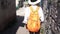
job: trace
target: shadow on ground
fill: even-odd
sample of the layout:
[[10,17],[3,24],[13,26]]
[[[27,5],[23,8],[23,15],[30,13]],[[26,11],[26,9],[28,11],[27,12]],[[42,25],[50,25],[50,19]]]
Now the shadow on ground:
[[18,16],[16,17],[17,19],[17,23],[15,23],[11,25],[5,30],[2,32],[0,32],[0,34],[16,34],[17,31],[20,26],[23,27],[24,27],[25,23],[24,25],[22,22],[24,18],[23,16]]

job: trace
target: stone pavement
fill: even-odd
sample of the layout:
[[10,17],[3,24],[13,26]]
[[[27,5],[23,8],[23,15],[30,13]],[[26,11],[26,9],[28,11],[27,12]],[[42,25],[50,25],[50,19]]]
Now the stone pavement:
[[24,27],[19,27],[16,33],[17,34],[29,34],[28,30]]

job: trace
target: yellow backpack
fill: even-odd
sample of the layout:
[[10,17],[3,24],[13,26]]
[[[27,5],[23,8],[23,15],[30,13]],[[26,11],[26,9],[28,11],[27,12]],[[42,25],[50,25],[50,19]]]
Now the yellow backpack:
[[32,32],[38,32],[39,30],[41,25],[40,24],[40,18],[38,13],[39,7],[37,7],[35,11],[33,9],[31,5],[30,8],[31,12],[29,17],[28,20],[27,25],[27,29]]

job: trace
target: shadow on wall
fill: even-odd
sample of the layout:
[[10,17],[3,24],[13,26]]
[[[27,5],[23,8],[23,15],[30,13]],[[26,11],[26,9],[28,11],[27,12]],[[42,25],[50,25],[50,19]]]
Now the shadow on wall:
[[17,23],[13,24],[15,25],[11,24],[12,25],[8,27],[5,31],[1,32],[0,33],[1,34],[16,34],[17,31],[20,26],[23,27],[24,27],[25,24],[23,23],[22,22],[24,18],[23,16],[19,16],[15,17],[17,18]]

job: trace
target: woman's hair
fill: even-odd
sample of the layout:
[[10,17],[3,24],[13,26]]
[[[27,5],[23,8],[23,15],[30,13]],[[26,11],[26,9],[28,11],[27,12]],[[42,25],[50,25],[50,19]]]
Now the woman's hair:
[[[40,6],[40,3],[37,3],[39,4],[35,4],[38,6]],[[31,6],[31,4],[27,4],[30,6]]]
[[36,0],[31,0],[31,2],[34,2],[38,0]]

